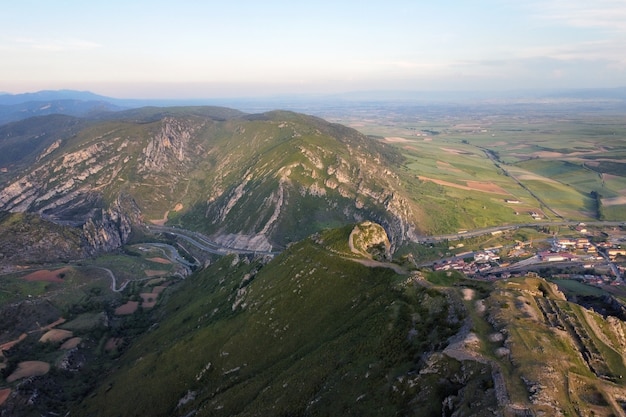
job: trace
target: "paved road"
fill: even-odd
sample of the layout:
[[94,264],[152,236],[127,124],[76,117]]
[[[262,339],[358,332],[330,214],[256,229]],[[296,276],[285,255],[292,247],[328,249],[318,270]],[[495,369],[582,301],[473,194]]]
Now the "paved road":
[[267,255],[274,256],[280,253],[275,251],[257,251],[248,249],[224,246],[212,241],[206,236],[200,233],[178,228],[163,226],[148,225],[150,226],[147,226],[150,231],[164,233],[168,233],[176,236],[195,246],[203,251],[219,255],[225,255],[233,253],[240,254]]
[[[148,229],[154,232],[163,233],[168,233],[186,241],[201,250],[210,253],[220,255],[225,255],[233,253],[242,254],[265,255],[274,256],[280,253],[279,251],[257,251],[240,248],[223,246],[211,240],[206,236],[200,233],[178,228],[163,226],[148,225]],[[448,240],[456,240],[463,238],[475,237],[500,231],[514,230],[519,228],[530,227],[555,226],[575,226],[581,223],[580,221],[559,221],[555,222],[539,222],[500,226],[471,230],[466,232],[431,236],[418,236],[414,242],[424,244],[441,242]],[[593,221],[584,223],[590,226],[612,227],[617,226],[626,225],[626,222],[610,221]],[[472,256],[471,252],[462,256]]]
[[114,292],[120,292],[124,290],[127,285],[128,285],[129,281],[124,282],[118,289],[117,285],[117,281],[115,276],[111,270],[107,268],[95,266],[93,267],[99,269],[103,270],[108,273],[112,281],[111,284],[111,290]]
[[167,259],[171,261],[176,263],[181,264],[189,268],[200,265],[196,259],[194,263],[189,262],[188,260],[181,256],[177,249],[171,245],[163,243],[145,243],[144,246],[150,246],[157,247],[163,254]]
[[605,251],[600,251],[598,247],[599,246],[593,245],[596,247],[597,253],[599,253],[606,261],[616,277],[616,280],[622,283],[624,283],[623,277],[622,277],[619,269],[616,264],[612,261]]
[[418,243],[435,243],[447,240],[457,240],[462,238],[479,236],[499,231],[513,230],[526,227],[562,226],[575,226],[581,223],[584,223],[589,226],[597,226],[608,227],[626,225],[626,222],[620,221],[587,221],[583,222],[579,221],[556,221],[552,222],[538,222],[499,226],[470,230],[466,232],[459,232],[450,234],[429,236],[418,236],[414,241]]
[[525,190],[539,203],[540,207],[542,207],[554,214],[558,218],[565,221],[565,218],[552,208],[521,181],[517,177],[510,173],[507,169],[502,166],[503,164],[497,157],[492,150],[478,146],[478,148],[482,149],[489,160],[506,175],[513,179],[519,186]]

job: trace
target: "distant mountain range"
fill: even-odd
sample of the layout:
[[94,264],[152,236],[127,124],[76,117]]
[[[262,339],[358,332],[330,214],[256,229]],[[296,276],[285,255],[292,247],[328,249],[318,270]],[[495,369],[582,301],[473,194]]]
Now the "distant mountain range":
[[12,94],[4,93],[0,95],[0,105],[15,105],[29,102],[52,101],[66,100],[85,101],[101,101],[112,102],[114,99],[92,93],[88,91],[64,90],[44,90],[31,93]]
[[114,103],[115,100],[88,92],[84,92],[69,90],[61,90],[57,91],[43,91],[32,93],[27,93],[14,95],[6,94],[0,95],[0,124],[3,124],[36,116],[41,116],[53,114],[62,114],[74,116],[86,116],[104,112],[117,111],[122,110],[124,107]]
[[476,91],[362,91],[317,95],[278,95],[269,97],[185,99],[121,99],[99,95],[88,91],[64,90],[46,90],[30,93],[14,94],[0,93],[0,124],[32,117],[53,114],[63,114],[81,117],[122,110],[147,106],[186,106],[215,105],[226,106],[252,112],[259,112],[277,108],[311,113],[312,109],[345,104],[352,105],[356,102],[374,102],[417,103],[433,105],[455,103],[491,104],[495,102],[504,103],[557,101],[561,102],[598,101],[626,104],[626,86],[617,88],[603,88],[536,90]]

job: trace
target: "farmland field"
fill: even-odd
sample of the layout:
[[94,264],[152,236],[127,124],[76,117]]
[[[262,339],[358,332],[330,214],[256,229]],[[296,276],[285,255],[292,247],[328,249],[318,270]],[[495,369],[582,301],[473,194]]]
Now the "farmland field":
[[[486,105],[455,112],[443,105],[398,107],[395,112],[377,113],[375,106],[362,111],[358,118],[349,111],[333,120],[344,123],[400,149],[406,157],[404,167],[407,181],[415,183],[416,196],[425,206],[431,200],[441,206],[441,217],[461,227],[478,227],[486,221],[494,224],[527,222],[531,213],[537,213],[548,220],[626,220],[626,149],[626,119],[618,112],[572,104],[567,111],[556,105],[538,103],[533,105],[503,106]],[[476,184],[491,185],[499,194],[486,192]],[[479,213],[482,206],[490,213],[487,220]],[[458,202],[447,206],[441,202],[448,197]],[[514,206],[506,201],[516,201]],[[434,197],[433,188],[439,193]]]
[[33,376],[44,375],[50,370],[50,364],[40,361],[27,361],[19,363],[17,370],[6,378],[7,382],[12,382],[16,380]]
[[585,284],[579,281],[563,279],[559,280],[551,280],[558,285],[560,290],[568,294],[579,296],[601,296],[605,293],[602,289]]

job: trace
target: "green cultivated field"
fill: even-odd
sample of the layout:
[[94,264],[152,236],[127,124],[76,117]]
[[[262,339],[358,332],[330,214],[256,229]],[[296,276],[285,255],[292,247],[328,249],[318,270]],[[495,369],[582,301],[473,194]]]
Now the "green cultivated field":
[[[605,115],[601,113],[582,113],[581,109],[566,115],[549,107],[507,114],[471,112],[454,114],[432,112],[405,114],[399,111],[394,115],[379,119],[374,114],[366,120],[352,121],[352,127],[396,145],[407,158],[404,167],[406,181],[412,184],[414,197],[427,207],[439,207],[439,217],[431,227],[432,231],[477,227],[496,224],[532,222],[529,213],[537,212],[549,220],[557,220],[562,217],[568,220],[626,220],[626,150],[626,124],[623,116]],[[503,194],[485,192],[486,183],[499,187]],[[592,193],[597,193],[601,202],[599,209],[596,199]],[[514,200],[520,203],[510,204],[504,200]],[[481,209],[488,212],[483,216]]]

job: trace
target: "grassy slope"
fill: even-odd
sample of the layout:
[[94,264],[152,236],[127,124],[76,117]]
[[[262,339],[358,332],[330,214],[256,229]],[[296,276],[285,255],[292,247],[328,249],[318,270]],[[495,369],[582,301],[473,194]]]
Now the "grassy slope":
[[[271,231],[275,239],[283,244],[299,240],[321,229],[346,224],[346,211],[354,211],[357,185],[362,181],[369,189],[379,193],[388,187],[377,175],[365,175],[360,172],[368,163],[371,169],[380,169],[372,164],[372,158],[381,158],[380,165],[390,168],[400,154],[373,141],[368,141],[354,131],[307,116],[286,112],[273,112],[257,116],[262,119],[242,119],[232,120],[204,133],[211,138],[209,151],[205,162],[201,162],[204,176],[194,174],[190,189],[198,193],[189,192],[189,207],[170,222],[213,234],[237,226],[243,233],[257,233],[275,213],[275,202],[278,198],[279,183],[284,189],[284,203],[280,210],[280,218]],[[325,187],[325,181],[334,178],[328,167],[341,165],[340,160],[347,161],[353,183],[341,185],[351,197],[341,196],[338,190]],[[222,221],[217,221],[222,209],[233,196],[234,190],[242,184],[242,179],[247,176],[243,193]],[[386,215],[380,203],[368,202],[369,197],[360,195],[368,204],[361,214],[366,217]],[[315,184],[326,192],[322,197],[312,195],[306,190]],[[354,149],[358,149],[359,155],[367,155],[368,160],[355,160]],[[207,210],[206,200],[217,199]]]
[[11,239],[0,239],[0,253],[2,253],[2,263],[10,265],[35,265],[53,262],[66,262],[72,259],[77,259],[84,255],[81,238],[80,230],[72,227],[62,226],[52,223],[32,214],[0,212],[0,236],[11,237]]
[[[206,270],[186,280],[182,287],[172,295],[166,307],[167,311],[158,327],[136,343],[120,361],[120,372],[104,380],[102,387],[75,411],[81,415],[185,415],[195,409],[198,415],[292,415],[306,412],[312,415],[344,414],[353,415],[390,415],[424,405],[408,403],[414,393],[392,394],[394,379],[415,368],[417,359],[424,349],[437,346],[455,331],[455,326],[447,324],[448,310],[446,298],[442,293],[417,287],[401,289],[396,283],[400,277],[387,269],[371,269],[329,253],[310,239],[294,246],[260,270],[251,283],[241,279],[259,268],[257,264],[233,263],[231,258],[225,258]],[[233,311],[236,293],[246,291],[242,304]],[[179,401],[192,391],[194,399],[177,408]],[[410,340],[406,338],[414,320],[417,337]],[[433,414],[440,415],[441,396],[434,404]]]
[[[500,365],[507,380],[509,395],[513,403],[527,403],[529,395],[535,403],[529,406],[536,412],[542,411],[552,413],[553,407],[561,410],[566,414],[575,414],[575,407],[585,412],[593,410],[599,415],[612,415],[609,405],[585,397],[585,389],[608,397],[615,388],[623,389],[622,383],[614,384],[597,377],[585,363],[577,346],[565,328],[559,329],[549,326],[541,309],[548,311],[548,317],[563,317],[566,323],[573,323],[585,339],[585,345],[602,357],[602,366],[597,367],[618,382],[614,375],[622,375],[625,370],[623,360],[616,350],[602,341],[610,339],[611,330],[607,330],[606,321],[598,315],[594,315],[598,328],[604,328],[609,336],[599,337],[588,324],[588,320],[578,305],[564,301],[553,289],[542,280],[534,278],[527,278],[498,283],[496,289],[486,301],[490,309],[490,322],[507,337],[504,344],[510,351],[510,356],[501,358],[493,357]],[[486,355],[492,355],[498,345],[485,341]],[[547,307],[546,300],[551,300],[552,307]],[[491,331],[487,325],[486,331]]]
[[[211,233],[238,231],[248,233],[258,232],[274,214],[280,181],[288,176],[279,167],[291,167],[290,181],[282,183],[290,204],[283,204],[280,220],[270,232],[281,245],[298,240],[322,228],[340,226],[354,213],[380,221],[384,217],[382,204],[373,204],[366,192],[358,197],[366,208],[355,211],[357,186],[380,195],[392,185],[394,194],[408,200],[413,212],[411,221],[420,232],[436,234],[500,224],[528,221],[527,212],[539,209],[537,201],[486,157],[482,148],[494,149],[507,164],[506,169],[517,175],[536,174],[537,180],[527,179],[523,182],[553,208],[571,218],[584,219],[594,215],[594,202],[588,194],[597,190],[605,199],[621,195],[623,177],[597,174],[591,166],[607,161],[588,159],[583,168],[584,157],[606,157],[622,149],[619,137],[591,135],[597,126],[540,123],[520,126],[501,120],[484,130],[469,133],[449,126],[449,130],[428,140],[413,137],[407,142],[391,144],[365,138],[353,130],[312,117],[289,112],[274,112],[245,116],[227,109],[205,108],[148,108],[118,114],[100,122],[94,122],[74,136],[64,137],[63,151],[75,151],[100,141],[110,154],[101,156],[109,160],[115,152],[125,155],[115,164],[115,178],[97,175],[85,180],[104,193],[104,203],[112,203],[120,192],[131,194],[147,219],[160,219],[168,212],[172,223]],[[189,159],[183,163],[172,157],[162,173],[144,170],[137,162],[149,139],[161,131],[164,117],[173,118],[193,132],[186,145]],[[342,190],[325,188],[327,194],[319,198],[306,193],[312,185],[323,188],[326,181],[334,179],[328,168],[340,166],[340,159],[347,161],[351,181],[342,185]],[[417,176],[437,179],[466,187],[468,181],[491,183],[505,190],[506,194],[461,189],[421,180]],[[250,178],[240,198],[222,222],[219,213],[227,204],[247,173]],[[619,218],[620,206],[606,206],[606,218]],[[595,154],[594,141],[604,140],[602,153]],[[514,207],[503,202],[506,198],[519,200],[523,203]],[[564,135],[572,135],[572,141],[563,140]]]
[[[56,140],[71,136],[87,125],[86,121],[73,117],[58,114],[40,117],[36,117],[26,120],[0,125],[0,167],[7,167],[10,174],[14,169],[34,163],[37,155],[42,152]],[[3,173],[0,176],[0,180],[9,176]]]

